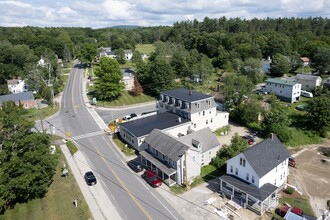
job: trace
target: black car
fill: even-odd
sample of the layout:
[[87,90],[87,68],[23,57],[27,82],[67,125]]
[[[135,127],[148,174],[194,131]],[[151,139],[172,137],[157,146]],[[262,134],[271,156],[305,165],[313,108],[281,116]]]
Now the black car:
[[132,114],[131,112],[130,117],[133,118],[137,117],[137,114],[133,113]]
[[85,180],[88,185],[95,185],[97,182],[96,178],[92,171],[87,171],[89,172],[86,172],[84,176]]
[[132,160],[127,163],[130,168],[135,172],[137,173],[142,171],[143,169],[140,163],[137,159],[133,159],[135,160]]

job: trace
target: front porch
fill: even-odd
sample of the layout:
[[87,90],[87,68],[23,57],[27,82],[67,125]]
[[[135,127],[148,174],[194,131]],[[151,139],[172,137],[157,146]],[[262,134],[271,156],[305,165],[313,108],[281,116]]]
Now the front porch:
[[263,186],[259,188],[252,184],[241,180],[234,176],[228,175],[224,175],[220,177],[220,193],[221,193],[236,203],[247,209],[249,209],[261,216],[266,210],[270,209],[274,209],[278,204],[278,199],[277,194],[278,188],[273,185],[268,183]]
[[140,152],[141,158],[141,164],[146,168],[151,170],[155,172],[159,178],[161,178],[164,183],[169,186],[175,185],[176,183],[176,170],[168,167],[160,161],[154,157],[146,151],[142,151]]

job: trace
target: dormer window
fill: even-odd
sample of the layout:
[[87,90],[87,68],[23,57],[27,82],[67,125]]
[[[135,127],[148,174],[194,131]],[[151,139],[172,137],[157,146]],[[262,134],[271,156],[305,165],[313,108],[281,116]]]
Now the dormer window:
[[190,108],[189,103],[185,103],[185,108],[188,109]]
[[171,98],[171,104],[175,104],[175,98]]
[[177,100],[179,108],[180,107],[181,109],[182,105],[182,101],[181,100]]
[[245,163],[246,163],[245,159],[241,158],[240,159],[240,165],[244,167],[245,167]]
[[163,101],[164,101],[164,95],[162,94],[160,94],[160,100]]
[[169,97],[167,95],[166,97],[166,101],[168,104],[169,100]]

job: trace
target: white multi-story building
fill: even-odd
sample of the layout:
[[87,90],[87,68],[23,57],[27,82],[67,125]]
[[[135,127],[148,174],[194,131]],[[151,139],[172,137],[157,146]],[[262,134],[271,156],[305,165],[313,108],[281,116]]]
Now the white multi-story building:
[[290,155],[283,145],[273,133],[271,137],[249,148],[243,152],[227,161],[227,166],[226,175],[220,176],[220,191],[226,194],[243,206],[246,207],[252,208],[261,214],[268,208],[275,208],[278,202],[277,197],[278,190],[286,181],[289,173],[288,162]]
[[175,113],[181,117],[189,119],[191,122],[191,129],[196,131],[204,128],[208,127],[212,130],[215,130],[224,126],[228,125],[229,113],[224,111],[217,111],[216,104],[212,96],[196,92],[187,89],[179,88],[175,89],[161,92],[160,97],[158,101],[156,106],[159,112],[164,112],[169,111]]
[[319,76],[316,76],[308,74],[298,74],[295,76],[296,82],[301,84],[301,88],[302,90],[311,91],[315,90],[317,87],[321,86],[322,80],[323,79]]
[[215,156],[220,144],[217,139],[209,128],[206,128],[178,138],[173,136],[166,132],[156,129],[153,130],[144,141],[144,150],[140,152],[142,165],[149,169],[154,170],[162,179],[169,186],[176,184],[182,185],[191,183],[194,179],[200,175],[201,170],[201,166],[206,165],[211,161],[211,158]]
[[283,101],[292,103],[295,102],[299,101],[299,100],[301,93],[301,84],[291,79],[292,80],[287,79],[287,80],[272,78],[266,80],[265,87],[263,87],[263,90],[268,93],[275,93],[276,96]]

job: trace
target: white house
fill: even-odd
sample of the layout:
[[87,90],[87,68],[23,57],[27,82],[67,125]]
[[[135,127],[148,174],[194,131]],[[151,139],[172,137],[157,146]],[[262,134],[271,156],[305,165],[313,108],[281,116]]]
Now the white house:
[[316,76],[308,74],[298,74],[295,76],[296,82],[301,84],[301,88],[302,90],[311,91],[315,90],[317,86],[318,87],[321,86],[322,80],[323,79],[319,76]]
[[124,50],[125,55],[125,59],[127,60],[131,60],[133,55],[133,54],[132,50]]
[[121,69],[122,75],[122,82],[123,82],[125,86],[125,90],[132,90],[134,87],[134,71],[132,69],[128,68],[123,68],[125,69]]
[[295,81],[296,80],[289,79],[285,80],[285,79],[270,78],[266,80],[265,87],[263,87],[263,90],[268,93],[275,93],[276,96],[280,99],[286,102],[290,102],[291,103],[299,101],[299,98],[301,94],[301,84]]
[[48,64],[47,63],[46,61],[42,56],[39,61],[38,60],[37,65],[44,67]]
[[310,65],[310,59],[307,57],[300,57],[300,61],[304,67]]
[[157,102],[156,107],[159,112],[164,112],[169,111],[174,113],[178,115],[183,118],[189,119],[191,122],[191,129],[195,131],[208,127],[212,130],[215,130],[224,126],[228,125],[229,113],[224,111],[218,111],[217,106],[213,97],[209,95],[204,94],[182,88],[177,89],[169,90],[161,92],[159,100]]
[[15,94],[16,93],[26,92],[27,90],[27,88],[25,84],[25,81],[18,78],[18,79],[7,80],[7,83],[8,89],[10,92]]
[[249,148],[243,152],[227,161],[226,175],[220,176],[220,191],[242,206],[253,210],[260,214],[264,213],[266,209],[276,207],[278,203],[277,193],[286,181],[289,173],[288,166],[288,159],[290,155],[283,145],[273,133],[271,137]]
[[154,170],[161,179],[169,186],[176,184],[182,185],[191,183],[195,177],[200,176],[201,166],[208,164],[215,155],[220,145],[217,139],[208,127],[207,128],[191,133],[181,137],[175,137],[163,131],[156,129],[153,130],[144,141],[145,150],[140,152],[142,164],[149,169]]

